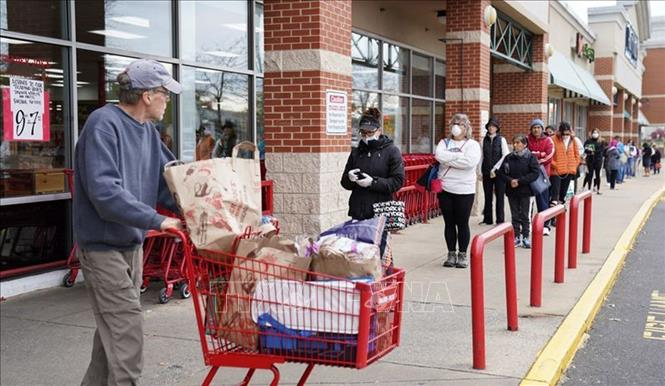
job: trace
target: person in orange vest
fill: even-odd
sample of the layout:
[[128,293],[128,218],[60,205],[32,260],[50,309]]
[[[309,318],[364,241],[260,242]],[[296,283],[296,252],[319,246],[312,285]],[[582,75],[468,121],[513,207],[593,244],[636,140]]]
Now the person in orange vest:
[[571,126],[568,122],[562,121],[559,125],[557,134],[552,137],[555,149],[553,159],[551,166],[551,175],[550,180],[552,184],[552,196],[551,200],[553,205],[564,203],[570,182],[575,178],[578,166],[580,162],[580,153],[577,145],[572,136]]

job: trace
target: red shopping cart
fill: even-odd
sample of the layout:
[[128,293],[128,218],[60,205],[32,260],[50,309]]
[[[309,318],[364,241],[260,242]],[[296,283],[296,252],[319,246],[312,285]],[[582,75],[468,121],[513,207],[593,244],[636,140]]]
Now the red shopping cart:
[[287,362],[307,363],[298,385],[304,385],[315,365],[337,366],[361,369],[375,362],[399,345],[403,302],[404,270],[398,269],[379,280],[350,280],[274,263],[270,259],[248,258],[226,253],[207,251],[194,251],[184,233],[172,230],[183,241],[187,276],[190,285],[205,365],[212,366],[202,385],[209,385],[220,367],[247,368],[247,373],[241,384],[248,385],[256,369],[270,370],[273,374],[272,385],[277,385],[280,377],[276,364]]

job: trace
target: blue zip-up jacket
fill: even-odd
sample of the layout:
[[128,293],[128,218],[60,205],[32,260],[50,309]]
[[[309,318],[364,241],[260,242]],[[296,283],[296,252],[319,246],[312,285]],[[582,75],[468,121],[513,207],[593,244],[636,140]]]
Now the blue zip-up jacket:
[[141,124],[116,105],[108,104],[93,112],[86,121],[76,146],[74,165],[75,190],[73,204],[74,232],[79,247],[85,250],[130,250],[142,245],[147,229],[158,229],[165,217],[155,212],[157,202],[171,210],[175,210],[175,204],[163,178],[164,165],[175,158],[160,140],[159,134],[152,123]]

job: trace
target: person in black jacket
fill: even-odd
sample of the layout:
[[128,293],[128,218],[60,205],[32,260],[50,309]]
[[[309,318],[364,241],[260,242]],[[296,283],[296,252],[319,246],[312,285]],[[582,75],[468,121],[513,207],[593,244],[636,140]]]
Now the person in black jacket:
[[398,147],[394,145],[392,140],[386,136],[381,134],[381,127],[380,120],[381,112],[375,108],[370,108],[362,116],[359,123],[359,131],[361,138],[359,145],[350,152],[341,180],[341,185],[346,189],[352,191],[349,201],[349,209],[348,214],[352,219],[361,220],[374,218],[373,204],[393,200],[393,194],[401,188],[405,179],[405,174],[402,156]]
[[529,236],[530,223],[529,214],[530,197],[532,194],[530,183],[536,180],[539,175],[539,165],[537,159],[527,148],[527,138],[522,135],[518,135],[513,138],[513,152],[506,156],[499,169],[499,176],[507,185],[506,194],[508,198],[511,211],[512,222],[515,234],[515,246],[531,247]]
[[483,220],[480,224],[492,225],[493,199],[494,194],[496,197],[496,224],[504,223],[504,205],[505,183],[496,179],[496,172],[505,157],[509,152],[507,143],[504,137],[500,135],[500,122],[498,117],[492,116],[485,126],[487,133],[484,138],[482,144],[482,163],[481,170],[483,178],[484,203]]
[[[585,176],[583,186],[588,186],[588,189],[591,190],[592,180],[593,180],[594,191],[598,194],[600,194],[600,176],[603,163],[604,146],[599,138],[600,134],[598,129],[594,129],[591,134],[591,138],[587,139],[584,144],[584,152],[586,155],[585,163],[587,164],[588,172]],[[595,179],[593,178],[595,173]]]

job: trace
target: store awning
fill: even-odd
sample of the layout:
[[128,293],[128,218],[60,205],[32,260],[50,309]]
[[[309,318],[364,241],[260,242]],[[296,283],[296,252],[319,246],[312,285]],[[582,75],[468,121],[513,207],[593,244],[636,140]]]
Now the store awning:
[[610,101],[591,73],[579,66],[559,52],[555,51],[549,59],[548,66],[550,73],[550,83],[557,85],[585,97],[606,105],[610,105]]
[[650,123],[644,114],[643,114],[641,110],[638,110],[638,124],[641,125],[649,125]]

